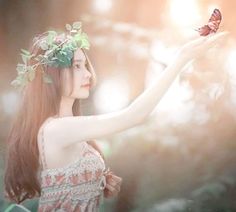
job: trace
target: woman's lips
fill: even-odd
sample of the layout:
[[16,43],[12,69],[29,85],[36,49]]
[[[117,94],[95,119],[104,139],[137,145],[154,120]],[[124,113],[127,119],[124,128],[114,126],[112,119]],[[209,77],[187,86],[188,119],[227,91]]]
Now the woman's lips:
[[81,87],[90,87],[90,84],[86,84]]

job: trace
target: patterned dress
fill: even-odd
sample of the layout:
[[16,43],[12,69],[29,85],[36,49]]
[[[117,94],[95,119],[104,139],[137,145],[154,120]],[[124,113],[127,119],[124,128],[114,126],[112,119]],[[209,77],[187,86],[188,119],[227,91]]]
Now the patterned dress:
[[38,174],[41,185],[41,195],[39,201],[38,212],[55,212],[53,211],[62,212],[98,212],[100,204],[103,199],[103,190],[106,184],[105,172],[105,165],[104,161],[99,152],[86,142],[82,142],[82,149],[81,153],[76,160],[72,163],[60,168],[43,169],[42,164],[40,160],[41,168]]

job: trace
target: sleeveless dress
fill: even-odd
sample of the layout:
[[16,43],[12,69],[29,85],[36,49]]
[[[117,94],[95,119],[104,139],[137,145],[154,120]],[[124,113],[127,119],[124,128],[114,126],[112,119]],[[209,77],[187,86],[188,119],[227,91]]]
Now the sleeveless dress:
[[[62,212],[98,212],[100,205],[103,200],[103,191],[106,185],[106,180],[105,176],[107,171],[105,166],[105,162],[99,152],[86,142],[81,142],[82,150],[74,162],[62,167],[56,168],[44,169],[41,160],[40,165],[41,168],[38,173],[39,180],[41,184],[41,195],[39,199],[38,212],[55,212],[53,211]],[[43,148],[42,149],[42,159],[45,160]],[[42,140],[42,147],[43,145],[43,138]]]

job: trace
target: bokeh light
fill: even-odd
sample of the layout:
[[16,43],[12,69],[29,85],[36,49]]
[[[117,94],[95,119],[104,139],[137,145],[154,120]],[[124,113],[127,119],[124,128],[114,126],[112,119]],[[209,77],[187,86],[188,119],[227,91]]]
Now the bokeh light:
[[126,106],[129,102],[129,88],[128,83],[125,77],[121,77],[117,76],[116,77],[108,79],[107,79],[101,83],[94,95],[94,104],[97,112],[100,113],[107,113],[109,112],[116,111]]
[[228,54],[228,57],[226,62],[226,66],[228,71],[232,77],[236,78],[236,47],[235,47],[231,49]]
[[110,10],[112,6],[112,2],[113,4],[112,0],[93,0],[94,2],[94,10],[97,12],[101,13],[106,12]]
[[170,16],[174,24],[175,24],[179,27],[192,27],[196,24],[197,24],[200,19],[200,15],[198,5],[198,1],[194,0],[180,0],[182,1],[176,0],[171,0],[170,2],[169,0],[170,10]]
[[19,97],[16,92],[12,91],[10,92],[4,93],[1,98],[2,100],[2,104],[4,112],[8,114],[9,115],[13,115],[16,110],[18,106]]

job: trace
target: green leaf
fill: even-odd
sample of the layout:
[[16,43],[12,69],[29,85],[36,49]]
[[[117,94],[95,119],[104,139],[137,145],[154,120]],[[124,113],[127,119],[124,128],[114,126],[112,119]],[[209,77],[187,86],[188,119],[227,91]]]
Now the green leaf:
[[18,73],[18,74],[22,74],[25,73],[25,64],[17,64],[17,68],[16,69]]
[[80,29],[81,27],[81,22],[74,22],[73,24],[73,28],[76,29]]
[[44,42],[40,43],[40,46],[42,50],[47,50],[49,46],[45,40]]
[[55,50],[50,49],[48,50],[47,50],[41,59],[43,60],[48,58],[49,57],[53,55],[53,51]]
[[58,61],[62,62],[63,64],[65,56],[60,53],[62,52],[58,52],[56,55]]
[[60,46],[59,48],[56,44],[52,44],[52,47],[49,52],[52,51],[54,51],[60,48]]
[[44,58],[43,55],[39,54],[41,55],[38,55],[35,59],[36,61],[40,61]]
[[30,52],[28,50],[22,49],[21,48],[22,53],[26,55],[30,55]]
[[48,63],[48,67],[49,66],[57,68],[59,67],[59,65],[57,61],[58,60],[53,60],[55,61],[50,61],[52,62]]
[[75,39],[71,40],[71,46],[74,47],[72,48],[77,47],[77,43]]
[[22,54],[21,54],[23,62],[26,64],[28,59],[28,57],[26,55]]
[[72,58],[74,54],[73,53],[73,48],[70,47],[72,46],[67,46],[67,47],[62,50],[64,51],[60,51],[63,56],[69,58],[67,59],[71,59]]
[[50,30],[49,29],[48,34],[52,36],[57,36],[57,32],[52,30]]
[[83,32],[81,36],[85,39],[89,40],[88,39],[88,35],[87,34]]
[[78,40],[77,42],[77,46],[81,48],[82,42],[82,40]]
[[88,40],[84,39],[82,39],[82,43],[80,47],[81,48],[89,49],[89,45],[90,47]]
[[66,56],[67,54],[67,52],[65,51],[61,51],[61,54]]
[[28,78],[31,82],[35,77],[35,72],[36,71],[33,70],[29,71],[28,76]]
[[20,81],[16,79],[12,81],[11,82],[10,84],[15,87],[18,87],[20,85]]
[[52,57],[51,60],[54,61],[58,59],[56,57]]
[[53,31],[48,31],[48,35],[46,39],[46,44],[47,42],[48,46],[51,46],[53,44],[54,40],[57,35],[57,32]]
[[77,49],[78,48],[77,41],[74,40],[74,41],[70,43],[70,49],[73,51]]
[[70,31],[72,30],[72,26],[70,24],[66,24],[66,28],[69,32]]
[[81,36],[81,34],[79,33],[74,36],[74,40],[78,41],[82,39]]
[[68,58],[71,59],[72,59],[74,55],[73,51],[68,51],[67,54]]
[[25,74],[22,74],[18,75],[16,79],[21,82],[24,77]]
[[30,71],[28,72],[33,71],[34,71],[33,67],[31,66],[27,66],[27,71]]
[[71,30],[71,33],[77,33],[77,30]]

